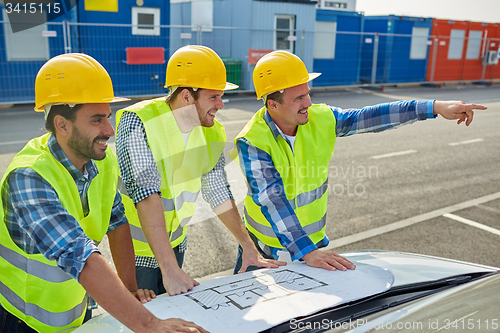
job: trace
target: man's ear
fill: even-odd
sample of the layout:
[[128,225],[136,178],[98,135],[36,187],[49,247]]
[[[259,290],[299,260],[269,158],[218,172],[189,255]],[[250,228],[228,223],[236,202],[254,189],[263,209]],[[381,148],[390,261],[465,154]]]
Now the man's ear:
[[273,100],[270,100],[270,98],[267,102],[268,106],[268,109],[270,109],[274,111],[277,111],[278,107],[277,102]]
[[68,135],[71,126],[70,124],[71,122],[67,120],[67,119],[60,115],[56,115],[53,120],[54,122],[54,127],[56,130],[56,132],[60,133],[64,136]]
[[180,93],[180,97],[182,102],[186,105],[188,105],[192,104],[192,102],[193,98],[189,90],[184,88]]

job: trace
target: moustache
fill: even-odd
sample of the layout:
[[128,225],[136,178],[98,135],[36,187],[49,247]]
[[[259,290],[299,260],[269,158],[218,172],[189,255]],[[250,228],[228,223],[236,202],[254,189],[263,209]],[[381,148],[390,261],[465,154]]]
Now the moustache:
[[109,140],[110,137],[108,136],[100,136],[96,137],[93,141],[94,142],[103,140],[101,141],[105,141]]

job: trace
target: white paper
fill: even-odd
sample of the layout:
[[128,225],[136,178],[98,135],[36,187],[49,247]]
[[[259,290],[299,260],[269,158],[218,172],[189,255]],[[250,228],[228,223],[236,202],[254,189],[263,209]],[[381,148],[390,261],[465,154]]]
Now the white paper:
[[[324,309],[380,293],[390,288],[394,281],[394,275],[389,271],[378,267],[360,264],[354,271],[330,271],[310,267],[303,263],[288,265],[278,269],[266,269],[204,281],[188,293],[174,296],[162,295],[144,306],[160,319],[181,318],[193,322],[211,332],[232,333],[258,332],[300,316],[308,315]],[[91,320],[76,330],[77,333],[122,332],[131,332],[107,313]]]

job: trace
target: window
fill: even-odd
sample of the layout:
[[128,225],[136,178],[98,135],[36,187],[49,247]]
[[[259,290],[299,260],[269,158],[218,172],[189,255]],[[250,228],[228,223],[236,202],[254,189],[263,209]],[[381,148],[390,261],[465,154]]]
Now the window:
[[417,27],[413,27],[412,31],[412,35],[410,53],[410,59],[426,59],[427,55],[427,44],[429,33],[429,28]]
[[294,41],[296,40],[295,31],[295,16],[291,15],[275,15],[275,41],[274,50],[286,50],[293,53],[295,44]]
[[[3,11],[4,25],[4,35],[6,48],[7,58],[8,61],[21,61],[48,60],[50,57],[49,50],[48,37],[42,36],[42,31],[47,30],[47,24],[41,24],[31,28],[13,33],[9,20],[4,7]],[[34,21],[37,22],[46,22],[46,14],[37,12],[26,15],[17,15],[16,20],[30,20],[27,23]],[[24,23],[20,21],[16,23]]]
[[467,47],[466,55],[466,59],[478,59],[480,56],[480,49],[481,45],[482,31],[475,31],[471,30],[469,33],[469,37]]
[[193,1],[191,4],[191,19],[192,31],[197,31],[201,26],[201,31],[208,32],[213,32],[213,1]]
[[459,29],[452,29],[451,32],[449,46],[448,55],[448,59],[461,59],[463,54],[463,49],[465,34],[465,30]]
[[132,35],[160,35],[160,8],[155,8],[132,7]]
[[314,48],[314,58],[319,59],[334,59],[335,57],[336,30],[337,26],[337,22],[316,21],[315,33]]
[[324,7],[327,8],[344,9],[348,8],[347,7],[347,3],[338,2],[330,1],[325,1],[324,3]]

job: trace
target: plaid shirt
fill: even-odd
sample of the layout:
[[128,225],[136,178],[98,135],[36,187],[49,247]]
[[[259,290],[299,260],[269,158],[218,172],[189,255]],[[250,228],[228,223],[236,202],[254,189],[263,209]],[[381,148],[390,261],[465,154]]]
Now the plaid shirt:
[[[236,144],[242,169],[249,187],[249,193],[256,204],[268,210],[266,216],[282,246],[288,250],[292,260],[297,260],[315,249],[327,246],[329,242],[327,236],[315,245],[308,236],[307,236],[287,199],[283,189],[283,180],[279,177],[271,177],[278,174],[271,156],[264,151],[252,145],[244,138],[240,138]],[[360,133],[375,132],[396,128],[401,125],[436,117],[433,113],[433,101],[407,101],[381,104],[361,109],[348,109],[344,110],[331,106],[330,107],[336,119],[336,125],[335,132],[336,136],[347,136]],[[264,116],[264,120],[276,139],[281,135],[277,127],[267,111]],[[259,244],[263,251],[277,259],[280,249],[267,246],[260,242]],[[286,137],[282,136],[284,140],[290,144]]]
[[[62,205],[54,188],[36,172],[29,168],[21,168],[11,172],[2,189],[2,197],[5,223],[14,242],[29,254],[41,254],[49,260],[55,260],[60,268],[78,281],[80,274],[84,267],[87,258],[94,252],[99,252],[94,242],[87,237],[79,223]],[[52,154],[68,171],[74,179],[79,191],[85,216],[89,212],[87,196],[87,191],[92,180],[98,173],[95,163],[91,160],[85,165],[88,175],[84,176],[68,159],[53,135],[49,135],[48,146]],[[120,195],[117,190],[107,233],[127,221]]]
[[[122,179],[129,195],[135,204],[155,193],[161,194],[160,189],[161,177],[158,171],[156,163],[147,142],[147,138],[144,126],[140,119],[135,113],[129,112],[124,112],[121,118],[117,129],[116,140],[116,145],[118,161]],[[203,198],[213,209],[229,199],[233,199],[225,170],[225,158],[223,153],[213,169],[209,172],[201,177],[201,190]],[[136,266],[155,268],[159,267],[154,257],[148,257],[136,256]],[[179,251],[184,252],[187,246],[187,242],[184,242],[179,245]]]

